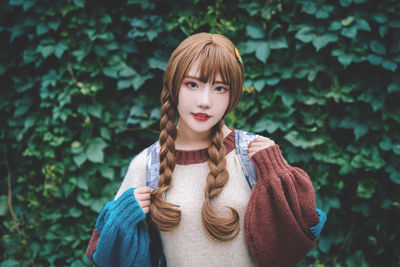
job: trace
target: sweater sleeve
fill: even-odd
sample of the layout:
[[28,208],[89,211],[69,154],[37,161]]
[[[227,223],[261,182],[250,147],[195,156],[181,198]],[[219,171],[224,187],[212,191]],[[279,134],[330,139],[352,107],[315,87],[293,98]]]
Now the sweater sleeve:
[[295,266],[316,244],[316,240],[309,227],[317,225],[319,221],[319,217],[316,210],[314,189],[309,177],[302,169],[288,165],[282,155],[278,145],[273,145],[254,154],[252,160],[255,164],[258,176],[257,182],[252,192],[245,216],[245,232],[247,241],[251,252],[257,263],[261,266]]
[[108,202],[101,212],[97,220],[87,249],[86,254],[93,262],[97,266],[150,266],[150,262],[149,245],[150,241],[148,232],[144,220],[146,216],[135,199],[133,193],[134,187],[123,193],[118,199]]

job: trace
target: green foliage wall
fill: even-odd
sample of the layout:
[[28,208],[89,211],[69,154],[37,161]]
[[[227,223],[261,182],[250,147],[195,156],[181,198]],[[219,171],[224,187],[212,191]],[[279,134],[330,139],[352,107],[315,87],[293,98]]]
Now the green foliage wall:
[[0,10],[0,81],[1,85],[0,104],[1,177],[0,184],[0,266],[87,266],[90,262],[83,256],[98,213],[106,202],[112,199],[133,156],[157,139],[161,77],[169,56],[178,43],[194,32],[207,31],[225,34],[236,44],[244,60],[246,79],[243,98],[237,109],[228,115],[227,122],[230,126],[255,132],[271,137],[280,145],[289,163],[305,169],[311,177],[317,192],[318,206],[328,214],[328,221],[316,248],[302,262],[322,266],[400,266],[400,227],[395,218],[399,217],[400,161],[400,3],[394,0],[380,1],[354,0],[290,0],[144,1],[137,0],[115,1],[71,0],[2,0]]

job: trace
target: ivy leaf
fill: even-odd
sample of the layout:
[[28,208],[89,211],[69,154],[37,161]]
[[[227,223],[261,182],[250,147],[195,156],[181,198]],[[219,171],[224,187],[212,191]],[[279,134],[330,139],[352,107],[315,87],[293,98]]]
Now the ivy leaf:
[[379,142],[379,146],[382,150],[387,151],[391,150],[392,148],[392,143],[390,138],[386,136],[384,136],[382,141]]
[[378,65],[382,63],[383,62],[383,58],[374,54],[369,54],[367,57],[367,59],[370,63],[374,65]]
[[269,119],[262,119],[258,121],[257,121],[255,125],[253,130],[258,133],[264,132],[266,131],[271,134],[275,132],[279,127],[279,124]]
[[119,68],[111,67],[104,67],[102,71],[104,75],[112,78],[116,78],[116,80],[119,76],[118,77]]
[[102,209],[106,203],[106,202],[108,202],[103,199],[92,199],[91,204],[90,202],[90,207],[94,212],[99,213]]
[[84,176],[81,176],[77,178],[77,180],[76,184],[78,188],[83,190],[86,191],[88,190],[89,186],[89,182],[88,177]]
[[25,32],[25,27],[22,27],[24,26],[17,24],[19,25],[14,25],[9,28],[9,31],[11,31],[10,43],[13,42],[14,39],[24,34]]
[[387,22],[388,20],[388,16],[385,14],[381,12],[372,17],[376,20],[374,21],[376,21],[381,24],[383,24]]
[[37,50],[37,52],[40,52],[44,58],[46,58],[51,55],[55,51],[55,47],[52,45],[47,45],[45,46],[39,46]]
[[392,149],[394,153],[394,154],[399,155],[400,155],[400,145],[398,142],[397,144],[393,144],[393,149]]
[[73,160],[78,167],[81,167],[84,162],[86,162],[87,158],[86,154],[82,152],[78,154],[73,157]]
[[120,71],[119,75],[122,77],[131,77],[137,74],[137,72],[133,69],[129,67],[126,67]]
[[325,19],[329,18],[330,14],[334,9],[335,8],[331,5],[324,5],[316,12],[315,17],[318,19]]
[[126,80],[119,80],[117,83],[117,89],[120,90],[128,88],[132,86],[132,80],[130,79]]
[[360,140],[358,139],[365,135],[369,131],[369,127],[367,125],[363,124],[357,124],[354,128],[354,132],[356,140]]
[[260,79],[254,82],[254,88],[257,90],[255,91],[261,92],[263,89],[266,83],[265,79]]
[[246,28],[248,34],[251,38],[256,39],[260,39],[265,37],[265,33],[264,31],[260,26],[256,25],[248,25]]
[[375,40],[372,40],[370,43],[370,47],[372,51],[376,53],[381,55],[385,55],[386,53],[386,48],[384,44],[379,41]]
[[359,181],[357,185],[357,196],[361,198],[367,198],[367,199],[371,198],[375,191],[375,188],[377,181],[378,180],[370,178],[366,180]]
[[242,55],[246,54],[250,54],[255,52],[258,46],[259,42],[260,41],[254,40],[247,40],[249,41],[239,43],[238,45],[238,49]]
[[113,180],[114,178],[114,169],[113,169],[109,167],[105,166],[101,168],[100,171],[103,177],[110,179],[108,180]]
[[333,21],[330,25],[328,29],[330,31],[336,31],[342,28],[341,22],[337,21]]
[[357,18],[356,23],[358,26],[358,27],[360,30],[371,31],[371,28],[368,22],[364,19],[358,19]]
[[86,150],[86,154],[88,159],[92,162],[97,163],[102,163],[104,159],[104,156],[103,149],[108,146],[107,145],[104,140],[98,137],[96,137],[90,141],[88,146]]
[[61,20],[53,20],[49,22],[48,23],[49,28],[50,28],[55,31],[57,31],[58,28],[61,23]]
[[283,89],[279,88],[276,92],[276,96],[277,95],[281,96],[282,102],[283,102],[285,106],[291,106],[294,102],[296,97],[295,94],[289,92]]
[[49,29],[47,25],[43,23],[41,23],[37,25],[36,28],[36,32],[38,36],[42,35],[48,32],[49,30]]
[[86,7],[85,6],[85,0],[73,0],[74,4],[79,7],[82,8]]
[[346,7],[352,3],[352,0],[340,0],[340,4],[344,7]]
[[270,49],[279,49],[288,48],[287,40],[284,38],[277,40],[271,40],[269,41],[269,45]]
[[390,165],[388,165],[387,167],[386,165],[385,171],[390,174],[390,180],[395,183],[400,185],[400,172],[394,168]]
[[149,58],[148,60],[148,64],[150,68],[155,69],[159,69],[163,71],[165,71],[166,67],[168,62],[159,58]]
[[397,68],[397,64],[391,61],[387,60],[386,60],[382,63],[382,67],[385,69],[390,70],[390,71],[395,72]]
[[352,56],[349,54],[344,53],[342,54],[338,57],[338,61],[345,67],[347,67],[350,63],[351,65],[352,60]]
[[389,30],[387,25],[381,25],[379,28],[379,33],[381,37],[383,37],[387,34],[388,30]]
[[279,83],[280,79],[279,77],[273,76],[274,77],[269,77],[264,80],[266,81],[267,85],[274,86]]
[[387,91],[390,93],[396,92],[400,92],[400,85],[397,83],[392,83],[388,86]]
[[101,118],[103,106],[99,104],[93,104],[88,107],[88,113],[93,116],[99,118]]
[[260,42],[257,48],[256,49],[256,58],[260,60],[261,62],[266,63],[267,60],[270,54],[270,50],[268,42]]
[[65,44],[63,43],[58,43],[55,48],[55,49],[54,53],[57,58],[61,58],[63,54],[68,48],[69,47]]
[[109,128],[105,127],[101,127],[100,129],[100,133],[101,137],[102,137],[107,140],[111,140],[111,132]]
[[322,48],[326,46],[327,44],[331,42],[335,42],[338,40],[338,36],[335,34],[331,33],[327,33],[327,34],[321,36],[317,36],[312,42],[317,51],[318,51]]
[[300,147],[304,149],[308,149],[313,148],[324,143],[325,142],[324,138],[320,137],[310,137],[310,140],[307,139],[297,131],[290,131],[289,133],[284,136],[284,138],[290,142],[293,146]]
[[341,33],[342,35],[351,39],[355,38],[357,35],[357,27],[353,26],[352,27],[344,28],[342,29]]
[[306,26],[304,27],[303,27],[296,33],[295,38],[300,40],[305,43],[308,43],[312,41],[316,37],[315,33],[312,32],[312,29]]
[[152,73],[149,73],[145,75],[139,75],[141,74],[136,75],[133,79],[132,84],[136,92],[145,82],[153,77],[151,74]]
[[342,26],[346,27],[350,25],[354,20],[354,17],[352,16],[351,16],[347,17],[348,18],[342,20],[341,22]]

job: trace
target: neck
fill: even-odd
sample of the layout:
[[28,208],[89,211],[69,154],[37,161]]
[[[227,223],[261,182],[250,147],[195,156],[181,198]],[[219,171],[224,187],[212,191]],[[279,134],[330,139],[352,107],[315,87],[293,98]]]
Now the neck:
[[[210,144],[210,140],[209,136],[211,131],[211,129],[205,132],[196,132],[184,126],[182,122],[179,119],[177,127],[177,137],[175,141],[175,148],[178,150],[196,150],[201,149],[208,148]],[[224,139],[231,131],[225,124],[223,127]]]

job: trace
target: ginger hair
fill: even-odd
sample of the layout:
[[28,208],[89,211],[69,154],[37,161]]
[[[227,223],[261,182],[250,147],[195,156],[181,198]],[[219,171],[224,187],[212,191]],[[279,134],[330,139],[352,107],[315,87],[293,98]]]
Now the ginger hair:
[[234,239],[239,231],[239,214],[235,209],[228,207],[232,212],[232,217],[220,217],[216,215],[211,200],[219,195],[228,181],[229,175],[226,169],[226,162],[225,158],[226,152],[223,142],[223,128],[225,115],[235,108],[239,102],[242,94],[242,88],[244,77],[243,65],[239,62],[235,54],[235,47],[229,39],[219,34],[199,33],[188,37],[175,49],[170,58],[163,79],[163,86],[161,95],[160,132],[159,140],[160,148],[159,158],[160,162],[158,188],[153,191],[150,205],[152,221],[160,231],[172,231],[180,225],[181,213],[179,206],[165,201],[163,196],[171,186],[172,180],[172,175],[176,165],[175,150],[175,141],[177,137],[176,121],[179,89],[184,79],[193,66],[198,63],[200,81],[214,81],[219,72],[224,82],[230,86],[229,104],[223,118],[211,129],[210,136],[211,143],[208,149],[209,159],[208,164],[210,171],[206,179],[206,185],[204,189],[205,198],[202,208],[202,222],[206,235],[214,241],[228,241]]

